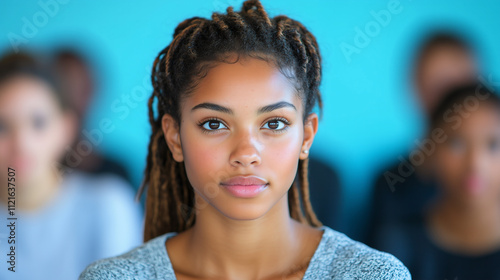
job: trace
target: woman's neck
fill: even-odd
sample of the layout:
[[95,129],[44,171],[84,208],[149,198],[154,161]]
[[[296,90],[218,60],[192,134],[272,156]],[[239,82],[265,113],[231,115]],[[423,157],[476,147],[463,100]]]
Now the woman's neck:
[[49,170],[36,178],[22,182],[17,183],[18,188],[16,188],[16,209],[24,211],[35,211],[46,205],[59,189],[60,183],[60,179],[56,170],[49,169]]
[[472,205],[465,206],[449,199],[443,199],[429,212],[428,219],[428,226],[432,237],[439,245],[452,251],[469,255],[478,255],[485,254],[500,249],[500,204],[495,202],[485,203],[479,203]]
[[[260,279],[275,276],[283,279],[284,274],[293,274],[293,272],[304,272],[322,237],[322,231],[299,223],[289,217],[287,197],[286,195],[262,217],[251,221],[237,221],[228,218],[211,206],[204,207],[197,215],[195,225],[190,229],[182,233],[183,241],[177,243],[182,245],[187,258],[191,271],[196,271],[197,276],[231,279]],[[183,260],[173,263],[182,272]],[[183,250],[178,245],[177,250]]]

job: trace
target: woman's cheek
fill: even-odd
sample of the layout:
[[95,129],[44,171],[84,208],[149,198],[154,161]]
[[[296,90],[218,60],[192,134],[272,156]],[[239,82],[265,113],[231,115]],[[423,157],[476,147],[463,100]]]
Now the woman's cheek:
[[500,170],[500,156],[496,155],[488,169],[488,178],[491,185],[492,189],[495,193],[495,195],[493,196],[499,197],[500,193],[500,173],[497,171]]
[[199,191],[205,192],[212,192],[209,190],[203,190],[207,188],[213,189],[218,182],[221,170],[224,170],[227,159],[223,159],[225,154],[223,150],[218,148],[212,144],[210,140],[206,141],[197,137],[190,137],[195,141],[186,141],[183,146],[184,161],[188,178],[193,187]]
[[4,139],[0,139],[0,165],[4,170],[8,165],[8,163],[10,156],[8,152],[10,150],[9,147],[8,141]]
[[299,135],[289,137],[285,137],[281,139],[276,139],[265,144],[265,149],[262,154],[263,155],[262,162],[265,170],[273,170],[273,173],[268,173],[276,183],[276,180],[288,188],[292,183],[296,173],[299,159],[299,155],[301,147],[301,143]]
[[443,177],[442,181],[443,183],[443,187],[447,189],[447,190],[451,192],[455,192],[460,190],[461,189],[456,187],[460,187],[462,179],[462,176],[456,176],[457,174],[453,167],[447,166],[443,171],[441,176]]

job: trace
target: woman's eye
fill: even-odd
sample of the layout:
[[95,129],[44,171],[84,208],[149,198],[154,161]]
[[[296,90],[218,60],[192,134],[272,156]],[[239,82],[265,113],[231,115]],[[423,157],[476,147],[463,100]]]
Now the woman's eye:
[[33,126],[38,130],[42,130],[46,125],[47,121],[45,117],[41,116],[35,116],[33,120]]
[[1,122],[0,123],[0,135],[1,135],[7,132],[7,125]]
[[[227,127],[223,122],[216,120],[208,120],[199,125],[204,129],[205,132],[211,132],[223,129],[227,129]],[[285,120],[275,119],[269,121],[264,124],[263,128],[278,132],[284,130],[288,124]]]
[[275,119],[267,122],[264,126],[264,128],[267,128],[273,130],[281,130],[286,127],[284,121],[278,120],[279,119]]
[[454,137],[450,139],[449,143],[448,143],[451,149],[456,152],[461,152],[464,148],[465,150],[465,144],[463,140],[459,138],[455,137]]
[[488,147],[491,152],[495,152],[499,150],[500,148],[500,139],[492,139],[489,143]]
[[207,130],[217,130],[225,128],[227,128],[222,122],[215,120],[210,120],[203,123],[202,127]]

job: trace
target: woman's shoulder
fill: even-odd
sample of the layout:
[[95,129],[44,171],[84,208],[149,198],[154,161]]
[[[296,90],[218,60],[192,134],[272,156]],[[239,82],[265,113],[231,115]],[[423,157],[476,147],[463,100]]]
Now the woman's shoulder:
[[79,280],[97,280],[120,279],[162,279],[166,280],[175,279],[170,277],[169,269],[172,267],[164,245],[167,238],[174,236],[178,233],[170,232],[156,237],[129,251],[120,255],[99,260],[89,264],[79,276]]
[[321,247],[319,248],[316,263],[316,269],[311,268],[313,271],[322,267],[329,269],[322,269],[328,273],[324,278],[335,279],[339,278],[343,279],[412,279],[409,271],[403,263],[391,254],[374,249],[360,242],[353,240],[344,234],[323,225],[325,238],[321,241]]

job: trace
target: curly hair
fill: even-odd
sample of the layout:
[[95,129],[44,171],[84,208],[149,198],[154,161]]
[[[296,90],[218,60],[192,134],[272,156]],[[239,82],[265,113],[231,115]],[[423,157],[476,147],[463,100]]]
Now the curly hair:
[[[225,13],[214,12],[210,19],[194,17],[182,21],[175,29],[171,43],[162,50],[154,60],[152,75],[153,92],[148,102],[149,118],[152,130],[148,151],[144,180],[137,194],[138,199],[147,187],[144,242],[167,232],[181,232],[191,227],[195,223],[194,192],[187,177],[184,163],[175,161],[165,141],[161,123],[162,115],[170,114],[180,127],[180,101],[192,91],[207,72],[209,68],[220,62],[230,63],[225,56],[229,54],[243,55],[272,62],[284,75],[292,81],[304,105],[303,122],[312,111],[315,105],[318,105],[321,119],[322,102],[319,87],[322,75],[320,51],[316,39],[300,22],[283,15],[270,18],[258,0],[244,1],[240,12],[235,12],[232,7],[228,7]],[[316,216],[309,201],[308,166],[308,159],[299,160],[296,176],[288,194],[290,217],[300,222],[315,226],[322,225]],[[155,104],[157,113],[155,117]]]

